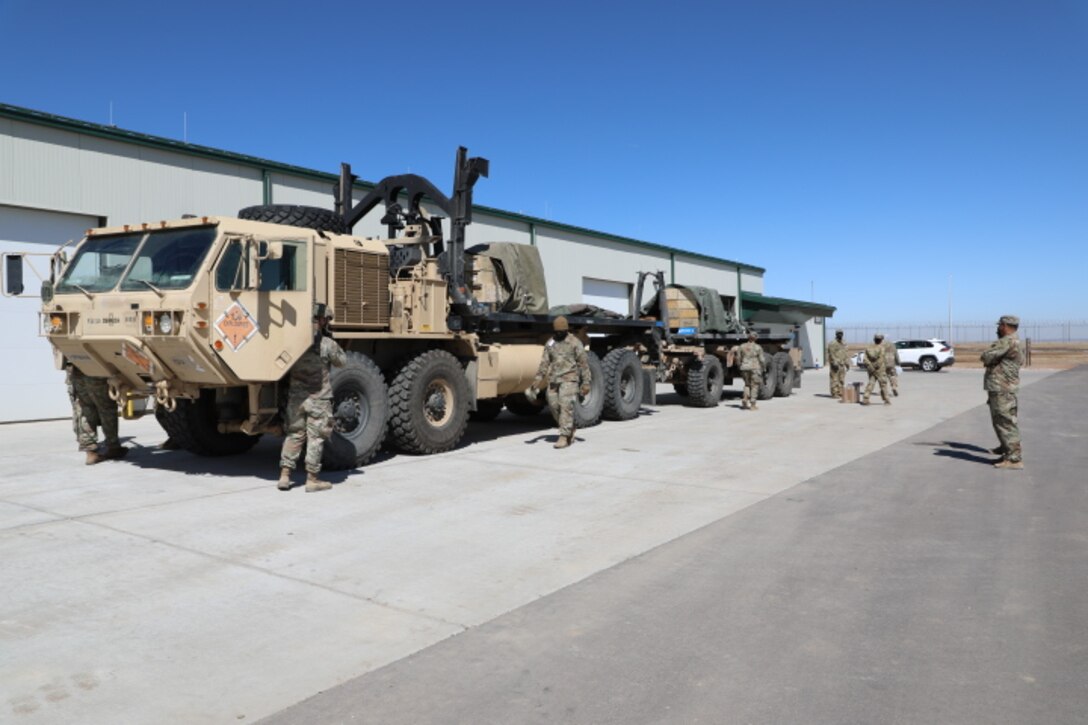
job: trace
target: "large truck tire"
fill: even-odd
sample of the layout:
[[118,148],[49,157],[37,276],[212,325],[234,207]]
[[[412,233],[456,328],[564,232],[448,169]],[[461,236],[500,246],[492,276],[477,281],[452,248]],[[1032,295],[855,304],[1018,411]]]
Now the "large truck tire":
[[575,402],[573,415],[576,428],[588,428],[599,424],[602,416],[604,405],[604,393],[605,387],[603,366],[598,356],[591,351],[587,351],[587,362],[591,373],[590,394],[584,398],[579,397]]
[[688,395],[687,382],[681,383],[677,382],[673,384],[673,388],[676,393],[680,396],[686,398]]
[[627,420],[637,417],[643,396],[643,376],[640,362],[634,352],[626,348],[618,348],[609,352],[602,361],[603,375],[605,386],[603,400],[603,417],[610,420]]
[[501,412],[503,408],[503,400],[500,398],[487,399],[477,400],[477,410],[469,412],[469,420],[473,422],[487,422],[495,420]]
[[248,220],[274,223],[331,232],[338,234],[346,234],[350,233],[342,217],[329,210],[307,206],[272,204],[252,206],[241,209],[238,213],[238,218]]
[[763,380],[758,393],[758,400],[764,401],[769,400],[774,397],[775,391],[777,384],[777,372],[775,368],[775,359],[771,354],[764,352],[763,358],[764,362],[764,369]]
[[463,368],[453,355],[443,350],[430,350],[414,356],[398,371],[391,384],[389,394],[391,409],[389,429],[393,444],[405,453],[430,454],[450,450],[459,443],[467,427],[469,387]]
[[196,455],[214,457],[239,454],[250,450],[257,442],[260,436],[252,436],[241,433],[220,433],[218,429],[218,419],[215,402],[215,390],[205,389],[197,400],[178,399],[174,411],[168,411],[161,406],[156,406],[155,417],[165,432],[179,447]]
[[721,400],[724,381],[724,372],[721,362],[716,356],[707,355],[700,361],[694,361],[687,371],[687,383],[688,401],[691,406],[697,407],[708,408],[717,406]]
[[536,401],[529,401],[523,394],[519,393],[507,396],[504,400],[505,406],[507,410],[516,415],[523,417],[532,417],[540,414],[546,407],[545,393],[542,390]]
[[382,372],[370,358],[360,353],[348,351],[345,366],[332,369],[330,380],[333,394],[334,431],[323,446],[322,467],[327,470],[343,470],[363,466],[379,451],[386,434],[390,408],[387,389]]
[[795,370],[793,361],[787,352],[778,352],[773,355],[775,367],[775,388],[774,395],[777,397],[788,397],[792,393]]

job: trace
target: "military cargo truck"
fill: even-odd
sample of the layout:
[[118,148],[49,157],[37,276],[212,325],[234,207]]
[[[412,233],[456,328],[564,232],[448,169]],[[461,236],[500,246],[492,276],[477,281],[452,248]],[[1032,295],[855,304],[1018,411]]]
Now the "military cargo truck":
[[[328,331],[347,352],[348,364],[332,372],[335,432],[324,448],[325,467],[336,470],[365,464],[385,444],[409,453],[445,452],[461,440],[469,418],[493,419],[504,407],[519,415],[534,415],[544,407],[521,394],[533,379],[552,326],[539,251],[528,245],[497,243],[465,248],[465,229],[472,220],[472,188],[490,164],[460,148],[457,155],[452,197],[415,174],[386,177],[356,203],[355,178],[347,164],[342,165],[333,211],[282,204],[243,208],[237,217],[201,216],[90,230],[68,258],[57,255],[53,278],[43,286],[42,329],[60,357],[92,376],[108,378],[111,395],[122,404],[152,396],[158,422],[180,446],[196,454],[215,456],[247,451],[263,433],[281,434],[288,370],[313,342],[313,304],[324,303],[333,315]],[[593,377],[590,395],[579,400],[575,412],[577,427],[635,417],[654,381],[671,382],[699,406],[716,405],[731,367],[730,346],[740,339],[738,331],[669,325],[685,288],[666,286],[656,273],[660,320],[639,312],[621,320],[571,314],[571,326],[587,346]],[[387,234],[382,239],[353,236],[352,227],[381,204]]]

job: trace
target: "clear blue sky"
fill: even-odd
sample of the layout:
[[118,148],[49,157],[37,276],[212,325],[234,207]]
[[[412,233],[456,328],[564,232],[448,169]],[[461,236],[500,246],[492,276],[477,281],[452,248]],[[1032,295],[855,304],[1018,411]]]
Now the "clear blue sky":
[[456,145],[491,159],[491,178],[477,184],[478,203],[767,267],[765,293],[837,305],[836,323],[945,320],[951,274],[956,320],[991,320],[1008,311],[1033,319],[1088,318],[1088,2],[1049,0],[828,0],[549,2],[309,2],[43,3],[38,0],[0,0],[0,101],[88,121],[113,122],[121,128],[181,139],[185,113],[191,142],[333,172],[346,160],[366,180],[411,170],[448,189]]

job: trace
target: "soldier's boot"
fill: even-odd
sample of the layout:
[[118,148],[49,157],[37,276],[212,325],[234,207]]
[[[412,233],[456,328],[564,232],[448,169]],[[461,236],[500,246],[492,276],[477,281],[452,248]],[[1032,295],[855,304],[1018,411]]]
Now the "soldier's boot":
[[892,405],[892,403],[890,399],[886,398],[883,400],[883,404],[886,405]]
[[1022,461],[1011,461],[1007,459],[1003,459],[993,464],[994,468],[1017,470],[1023,470],[1023,465]]
[[316,473],[308,472],[307,475],[307,479],[305,488],[306,492],[317,492],[331,489],[332,485],[328,482],[318,478]]
[[568,446],[573,445],[576,440],[575,436],[577,428],[572,426],[571,433],[568,437]]
[[102,456],[95,451],[87,451],[86,456],[85,465],[93,465],[98,463],[103,460],[104,460]]
[[561,449],[566,448],[570,445],[570,439],[566,436],[560,435],[557,440],[553,447],[557,449]]
[[898,397],[899,394],[898,389],[897,387],[893,387],[892,390],[893,396]]
[[871,404],[869,396],[867,396],[861,401],[861,405],[863,405],[867,406]]
[[757,410],[757,405],[755,401],[752,401],[750,404],[750,410]]
[[280,473],[280,477],[277,483],[277,488],[282,491],[287,491],[291,489],[292,485],[291,478],[292,468],[282,467]]
[[750,405],[749,401],[747,399],[743,399],[745,400],[742,400],[741,408],[744,409],[749,409]]
[[128,454],[129,449],[119,444],[115,445],[112,445],[108,447],[105,453],[99,457],[103,460],[114,460],[123,458]]
[[1004,457],[1007,452],[1003,444],[991,449],[991,453]]

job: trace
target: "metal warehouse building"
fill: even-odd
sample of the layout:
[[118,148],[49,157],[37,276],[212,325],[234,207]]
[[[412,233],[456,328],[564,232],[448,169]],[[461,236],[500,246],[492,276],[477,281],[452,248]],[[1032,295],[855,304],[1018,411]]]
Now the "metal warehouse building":
[[[68,240],[79,240],[87,228],[177,218],[185,214],[233,216],[242,207],[265,203],[298,204],[331,208],[335,175],[252,157],[0,104],[0,252],[41,253],[31,261],[44,275],[49,255]],[[550,304],[585,302],[626,313],[638,271],[663,269],[669,282],[713,287],[732,300],[746,322],[774,333],[794,333],[806,366],[823,365],[824,320],[835,308],[820,304],[763,296],[765,269],[756,266],[477,205],[467,234],[468,244],[509,240],[537,246],[545,266]],[[71,414],[61,373],[55,369],[49,344],[38,334],[38,301],[30,298],[0,299],[3,340],[0,358],[0,422],[64,417]],[[355,227],[355,235],[385,236],[377,213]],[[360,180],[355,197],[361,198],[372,186]],[[28,293],[36,293],[36,285],[28,284]]]

